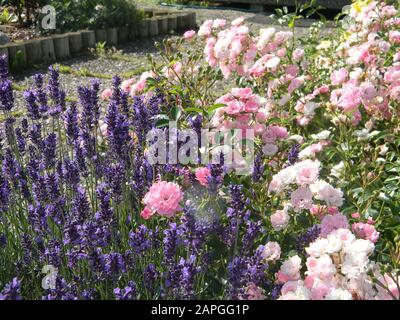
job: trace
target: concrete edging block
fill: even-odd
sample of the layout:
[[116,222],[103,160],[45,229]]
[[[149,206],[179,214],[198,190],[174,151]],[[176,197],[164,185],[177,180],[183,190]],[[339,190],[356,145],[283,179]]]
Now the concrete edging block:
[[27,62],[26,47],[24,43],[12,43],[5,45],[8,47],[9,59],[9,64],[11,68],[19,69],[27,66]]
[[32,40],[25,42],[26,51],[27,61],[28,64],[39,64],[43,62],[43,55],[42,44],[40,40]]
[[81,32],[82,40],[82,46],[84,50],[86,50],[95,46],[96,42],[95,30],[83,30],[79,32]]
[[63,60],[69,57],[70,55],[69,36],[68,34],[64,34],[62,35],[56,35],[52,37],[54,45],[55,53],[57,60]]

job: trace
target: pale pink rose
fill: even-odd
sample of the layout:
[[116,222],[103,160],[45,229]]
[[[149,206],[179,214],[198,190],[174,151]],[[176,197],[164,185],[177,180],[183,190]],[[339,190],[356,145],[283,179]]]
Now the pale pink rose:
[[188,30],[190,31],[186,31],[183,36],[185,40],[189,40],[188,41],[192,40],[195,36],[196,35],[196,31],[192,30]]
[[331,215],[334,215],[339,213],[339,209],[338,208],[333,206],[334,207],[328,207],[327,209],[327,213]]
[[271,215],[270,219],[272,226],[275,231],[279,231],[283,229],[288,225],[290,218],[286,208],[285,209],[276,211],[275,213]]
[[348,229],[349,226],[347,218],[342,214],[338,214],[332,215],[328,215],[324,216],[321,222],[321,237],[325,237],[333,231],[339,229],[343,228],[344,229]]
[[255,135],[260,136],[263,134],[266,129],[266,128],[265,124],[260,124],[258,123],[254,125],[254,131]]
[[305,126],[309,124],[311,120],[309,117],[299,117],[301,118],[297,119],[297,123],[301,126]]
[[231,25],[234,26],[239,26],[243,24],[244,22],[244,17],[240,17],[238,18],[237,18],[231,22]]
[[292,56],[294,61],[298,62],[303,58],[304,54],[304,50],[300,48],[296,48],[293,52],[293,56]]
[[155,213],[153,212],[149,209],[150,208],[145,207],[140,214],[145,220],[147,220],[151,218],[151,216]]
[[291,203],[294,208],[296,212],[306,209],[310,209],[311,208],[313,203],[311,190],[307,187],[299,187],[298,189],[291,193]]
[[196,180],[198,180],[201,185],[206,186],[208,185],[208,180],[211,175],[211,173],[210,169],[206,167],[201,167],[203,168],[197,168],[195,172]]
[[260,123],[266,122],[267,118],[268,120],[269,115],[268,111],[264,109],[259,109],[257,113],[256,114],[256,121]]
[[111,97],[113,93],[112,89],[105,89],[102,93],[101,95],[101,99],[107,101],[105,100],[109,100]]
[[302,185],[311,184],[318,178],[319,174],[319,162],[317,161],[305,160],[301,162],[297,164],[296,163],[297,175],[296,180],[299,185]]
[[146,206],[150,211],[159,213],[160,215],[164,215],[168,217],[172,217],[176,212],[181,210],[180,202],[183,198],[183,193],[179,185],[175,183],[164,181],[160,181],[153,184],[144,198],[143,201]]
[[389,39],[392,43],[396,44],[400,44],[400,31],[396,30],[393,30],[389,32]]
[[132,84],[135,82],[135,79],[129,79],[124,81],[123,81],[121,85],[121,89],[126,93],[130,93]]
[[288,281],[295,281],[300,279],[301,259],[298,255],[296,255],[289,258],[285,261],[283,263],[277,275],[278,281],[284,283]]
[[291,79],[297,76],[299,72],[299,67],[296,65],[290,65],[288,66],[287,66],[285,70],[287,75],[288,75],[288,78]]
[[352,224],[352,228],[353,232],[357,235],[357,237],[364,239],[369,240],[374,243],[378,242],[379,236],[379,232],[377,232],[374,226],[367,223],[363,223],[360,222]]
[[211,35],[212,31],[213,20],[206,20],[200,27],[198,31],[198,35],[200,36],[209,37]]
[[219,28],[223,28],[226,24],[227,21],[224,19],[215,19],[212,26],[213,29]]
[[347,69],[343,68],[342,68],[338,70],[333,72],[331,75],[330,80],[331,78],[331,83],[334,85],[338,85],[344,83],[348,75],[348,73]]
[[281,254],[281,249],[278,243],[277,242],[273,242],[269,241],[265,246],[264,244],[262,252],[261,254],[264,260],[269,261],[275,261],[279,259]]
[[324,300],[329,293],[331,292],[334,287],[328,283],[323,282],[319,282],[311,288],[311,299],[314,300]]
[[279,57],[273,57],[267,61],[265,65],[265,67],[269,69],[273,69],[277,67],[279,65],[280,61],[281,61]]

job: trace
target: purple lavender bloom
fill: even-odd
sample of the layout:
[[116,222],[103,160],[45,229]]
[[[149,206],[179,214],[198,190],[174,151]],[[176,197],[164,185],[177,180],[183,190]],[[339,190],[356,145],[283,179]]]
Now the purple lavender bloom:
[[321,230],[319,225],[315,225],[310,228],[303,234],[297,237],[296,241],[295,242],[297,251],[300,253],[303,253],[305,248],[312,242],[318,238],[320,234]]
[[108,136],[108,140],[111,154],[116,157],[126,161],[129,157],[130,146],[129,123],[125,115],[119,112],[118,108],[116,103],[112,101],[109,106],[107,115],[106,119]]
[[151,249],[152,245],[152,235],[153,237],[152,231],[148,229],[145,225],[140,225],[134,232],[130,232],[129,235],[129,243],[132,248],[133,248],[133,252],[140,255],[147,251]]
[[253,170],[252,177],[253,182],[258,182],[262,177],[264,172],[263,157],[261,152],[260,151],[257,155],[255,159],[254,166]]
[[22,300],[20,289],[21,285],[20,282],[16,276],[10,283],[8,283],[0,293],[0,300]]
[[79,167],[75,160],[65,159],[62,168],[63,177],[67,184],[74,189],[78,184],[80,181],[80,176]]
[[90,131],[94,126],[95,122],[96,114],[96,105],[93,105],[94,100],[93,102],[92,92],[91,88],[84,87],[79,85],[78,90],[78,95],[82,109],[82,118],[81,122],[84,127],[85,128]]
[[52,168],[55,164],[56,157],[57,137],[55,133],[51,133],[44,139],[43,144],[43,155],[45,162],[47,168]]
[[272,289],[270,295],[272,300],[276,300],[280,297],[281,293],[281,290],[283,286],[283,284],[275,284]]
[[106,182],[108,186],[111,190],[117,201],[119,201],[122,199],[122,195],[123,189],[122,189],[125,179],[125,166],[121,163],[114,163],[116,164],[111,164],[105,167],[103,171],[106,178]]
[[4,80],[8,79],[9,74],[8,69],[7,56],[5,55],[0,55],[0,82]]
[[248,218],[246,222],[246,227],[247,227],[242,239],[242,243],[241,252],[244,253],[248,253],[251,249],[257,237],[261,234],[262,230],[262,222],[261,220],[257,221],[253,221]]
[[120,104],[121,94],[121,88],[120,90],[121,82],[121,78],[118,76],[113,76],[112,81],[112,91],[113,93],[111,99],[116,105],[118,105]]
[[72,283],[68,283],[64,278],[58,277],[56,279],[56,287],[57,288],[48,290],[49,293],[45,296],[42,297],[42,300],[76,300],[80,299],[78,297],[76,285]]
[[90,205],[89,203],[87,194],[85,189],[81,187],[77,187],[76,193],[73,200],[73,206],[72,210],[74,218],[78,219],[77,220],[77,221],[82,222],[89,217],[90,213]]
[[144,284],[147,290],[152,294],[154,293],[155,285],[155,283],[159,276],[159,273],[154,265],[155,264],[150,263],[146,268],[144,271]]
[[23,155],[25,152],[26,144],[26,140],[23,133],[22,129],[18,127],[18,128],[15,129],[15,133],[17,145],[19,153]]
[[119,287],[114,289],[114,294],[117,300],[135,300],[137,297],[137,292],[136,283],[132,281],[129,281],[127,286],[125,288],[121,289]]
[[48,70],[50,75],[48,86],[48,89],[50,97],[53,101],[56,104],[60,103],[60,92],[59,73],[57,69],[56,69],[52,66],[50,66]]
[[7,79],[0,82],[0,101],[1,103],[0,110],[7,111],[11,111],[14,105],[14,98],[12,86],[12,82]]
[[294,165],[298,160],[300,149],[300,145],[296,143],[296,144],[293,145],[288,154],[288,162],[290,165]]
[[75,141],[74,140],[73,147],[74,157],[76,162],[78,165],[80,171],[83,176],[86,176],[87,172],[87,167],[85,157],[86,157],[86,153],[84,149],[81,145],[81,140],[79,139]]
[[175,259],[175,255],[179,244],[179,240],[181,235],[181,231],[178,227],[176,223],[173,222],[169,224],[169,228],[165,230],[164,231],[163,245],[164,245],[163,249],[164,255],[164,261],[168,264],[172,264]]
[[45,114],[48,110],[48,102],[46,93],[43,87],[44,82],[44,78],[43,74],[34,74],[34,80],[36,88],[35,93],[36,98],[39,104],[39,109],[40,113]]
[[[8,180],[4,178],[2,174],[0,172],[0,212],[6,212],[8,209],[8,207],[10,199],[11,189]],[[1,220],[1,216],[0,218]]]
[[65,111],[64,116],[64,120],[66,128],[66,133],[69,139],[70,143],[74,141],[78,138],[79,134],[78,119],[78,115],[76,103],[71,103],[70,107]]
[[38,104],[36,102],[36,97],[34,92],[30,90],[28,90],[24,92],[24,98],[26,102],[26,109],[28,110],[28,114],[31,119],[35,120],[39,120],[40,118],[40,113]]
[[123,255],[119,253],[111,253],[109,254],[104,254],[101,256],[103,267],[103,269],[104,273],[110,277],[116,278],[122,273],[126,272],[126,267]]

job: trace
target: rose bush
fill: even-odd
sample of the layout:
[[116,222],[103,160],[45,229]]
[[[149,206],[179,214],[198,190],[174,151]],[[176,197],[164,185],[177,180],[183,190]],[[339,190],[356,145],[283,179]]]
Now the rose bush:
[[[13,119],[14,96],[4,60],[0,60],[0,99],[5,118],[2,139],[0,187],[1,283],[5,285],[0,298],[85,299],[192,299],[196,298],[267,299],[399,299],[400,222],[399,97],[400,87],[399,8],[379,1],[357,1],[350,6],[341,26],[328,35],[315,25],[307,37],[296,38],[293,29],[279,32],[274,28],[261,29],[259,34],[252,34],[241,17],[231,23],[221,19],[205,21],[198,32],[190,31],[176,41],[165,40],[160,61],[152,61],[152,68],[137,79],[113,78],[113,87],[100,94],[98,81],[78,89],[79,103],[67,103],[55,69],[51,68],[47,88],[42,75],[35,75],[35,87],[25,92],[27,117]],[[174,150],[186,144],[188,127],[195,133],[197,148],[188,162],[176,164]],[[214,148],[212,153],[218,161],[201,162],[210,141],[218,143],[220,135],[235,135],[234,149]],[[41,288],[41,268],[50,264],[58,269],[52,288]],[[166,145],[166,162],[154,162],[149,159],[154,141]],[[214,130],[205,146],[201,142],[202,129]],[[222,81],[231,85],[222,93],[215,89]],[[251,150],[255,154],[251,162],[241,152]]]

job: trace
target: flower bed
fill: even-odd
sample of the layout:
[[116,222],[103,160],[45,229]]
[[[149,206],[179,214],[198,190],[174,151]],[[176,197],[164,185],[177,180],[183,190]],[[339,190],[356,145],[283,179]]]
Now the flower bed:
[[[261,29],[259,34],[251,34],[241,17],[230,24],[221,19],[205,21],[198,31],[188,30],[181,39],[165,41],[160,58],[138,79],[113,78],[113,86],[100,94],[98,80],[78,89],[79,102],[67,103],[57,70],[50,68],[47,83],[42,75],[36,75],[34,87],[24,92],[27,115],[17,120],[12,117],[14,97],[4,58],[0,59],[0,103],[5,119],[2,134],[0,189],[0,282],[4,287],[0,294],[1,299],[223,299],[399,299],[399,205],[400,194],[399,167],[399,103],[400,97],[399,8],[375,1],[353,3],[343,26],[336,34],[324,36],[316,26],[307,38],[295,39],[292,31],[278,31],[273,28]],[[217,97],[213,87],[223,78],[236,80],[236,87]],[[189,50],[185,43],[195,44]]]

